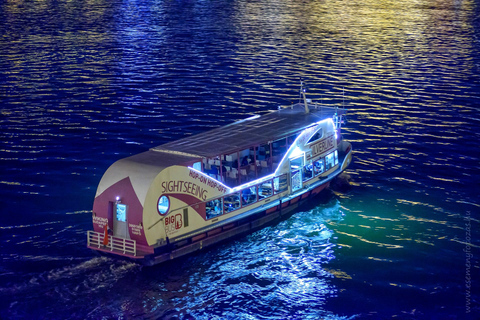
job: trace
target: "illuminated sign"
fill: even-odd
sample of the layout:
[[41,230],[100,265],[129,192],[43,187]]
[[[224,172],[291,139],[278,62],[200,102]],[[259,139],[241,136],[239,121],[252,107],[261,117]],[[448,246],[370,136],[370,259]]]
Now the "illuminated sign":
[[126,218],[127,206],[124,204],[119,203],[117,204],[116,205],[116,215],[117,221],[119,221],[126,222]]
[[311,150],[311,155],[307,155],[307,160],[309,160],[334,148],[335,147],[334,142],[334,135],[332,135],[328,137],[319,141],[319,142],[314,144],[310,146]]

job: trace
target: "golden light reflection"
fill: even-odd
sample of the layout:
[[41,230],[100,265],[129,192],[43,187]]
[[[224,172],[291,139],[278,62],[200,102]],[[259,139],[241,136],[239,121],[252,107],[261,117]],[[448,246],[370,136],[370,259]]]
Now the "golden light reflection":
[[462,245],[467,246],[467,245],[472,247],[479,248],[480,248],[480,246],[478,245],[476,245],[472,243],[468,243],[464,241],[459,240],[455,238],[456,239],[450,239],[450,241],[456,242],[462,244]]
[[345,272],[341,270],[337,269],[330,269],[324,268],[324,270],[332,275],[336,278],[341,279],[346,279],[348,280],[353,278]]
[[402,214],[400,215],[410,221],[413,221],[425,223],[431,223],[443,225],[448,225],[448,222],[446,221],[440,221],[431,219],[427,219],[405,214]]
[[367,259],[376,261],[387,262],[393,262],[393,260],[388,259],[384,259],[373,257],[369,256],[371,257],[367,257]]
[[363,242],[371,244],[374,244],[380,247],[384,247],[390,249],[399,249],[403,248],[403,246],[384,243],[368,240],[359,235],[351,234],[337,230],[336,233],[337,233],[351,237],[355,238],[360,241]]
[[358,216],[371,220],[378,220],[389,221],[393,221],[397,222],[401,220],[398,219],[395,219],[382,217],[376,216],[370,216],[362,214],[358,214]]

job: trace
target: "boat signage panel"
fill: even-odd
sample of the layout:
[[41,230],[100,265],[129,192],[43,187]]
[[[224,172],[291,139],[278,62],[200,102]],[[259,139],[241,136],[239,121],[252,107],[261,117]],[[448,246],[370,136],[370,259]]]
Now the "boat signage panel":
[[169,236],[184,231],[185,227],[182,214],[179,212],[182,208],[191,207],[192,219],[196,217],[205,221],[205,206],[200,204],[213,198],[220,197],[232,190],[222,183],[195,169],[190,167],[174,165],[163,170],[155,178],[150,187],[145,200],[145,206],[143,212],[143,222],[145,235],[149,245],[156,243],[161,234],[165,233]]
[[170,235],[174,233],[183,226],[182,216],[181,214],[177,214],[165,218],[165,230],[168,235]]
[[311,150],[311,156],[309,153],[307,156],[307,161],[313,159],[318,156],[328,151],[329,151],[335,147],[334,139],[334,135],[330,135],[329,137],[325,138],[310,146]]

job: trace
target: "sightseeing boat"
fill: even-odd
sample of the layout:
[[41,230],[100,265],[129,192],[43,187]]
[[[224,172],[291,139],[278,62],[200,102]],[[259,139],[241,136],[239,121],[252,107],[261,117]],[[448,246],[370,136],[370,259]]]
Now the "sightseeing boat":
[[222,127],[155,147],[145,152],[122,159],[110,166],[101,179],[94,199],[92,215],[93,229],[87,233],[87,246],[91,249],[132,259],[147,265],[153,265],[191,253],[232,237],[250,232],[276,220],[296,209],[299,205],[328,187],[331,181],[348,167],[352,159],[352,149],[350,143],[342,139],[341,128],[346,111],[343,107],[326,107],[310,101],[301,88],[299,102],[261,116],[257,115]]

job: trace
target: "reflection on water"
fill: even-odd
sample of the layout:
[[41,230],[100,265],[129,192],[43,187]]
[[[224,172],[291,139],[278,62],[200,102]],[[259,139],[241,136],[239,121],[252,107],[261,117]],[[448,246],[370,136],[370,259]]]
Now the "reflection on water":
[[[0,181],[2,265],[0,269],[0,316],[30,317],[42,312],[45,317],[107,318],[112,317],[167,318],[192,316],[196,318],[336,318],[340,317],[381,318],[442,318],[478,315],[478,310],[466,315],[465,248],[479,253],[478,186],[480,167],[475,142],[479,140],[479,8],[475,1],[335,1],[128,1],[11,1],[0,2]],[[330,202],[298,213],[283,222],[208,251],[158,268],[146,269],[127,262],[95,257],[85,247],[85,231],[90,228],[90,212],[96,186],[106,168],[115,160],[177,138],[196,133],[296,101],[300,77],[307,82],[310,95],[328,105],[346,104],[349,111],[344,137],[354,143],[354,163],[348,171],[351,187],[330,196]],[[474,257],[471,271],[479,271]],[[471,232],[471,243],[465,241],[467,232]]]

